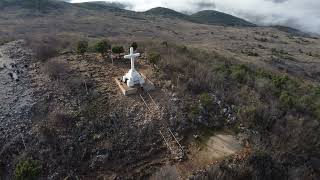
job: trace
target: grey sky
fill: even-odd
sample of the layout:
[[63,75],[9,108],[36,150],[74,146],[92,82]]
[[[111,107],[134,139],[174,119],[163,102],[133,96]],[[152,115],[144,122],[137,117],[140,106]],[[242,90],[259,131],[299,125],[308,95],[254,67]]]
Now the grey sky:
[[[142,11],[155,7],[165,7],[184,12],[194,12],[202,10],[212,9],[220,11],[244,18],[258,24],[267,25],[288,25],[302,30],[316,33],[320,33],[320,0],[156,0],[104,0],[108,2],[118,2],[128,4],[130,5],[131,10]],[[97,0],[71,0],[74,2],[99,1]]]

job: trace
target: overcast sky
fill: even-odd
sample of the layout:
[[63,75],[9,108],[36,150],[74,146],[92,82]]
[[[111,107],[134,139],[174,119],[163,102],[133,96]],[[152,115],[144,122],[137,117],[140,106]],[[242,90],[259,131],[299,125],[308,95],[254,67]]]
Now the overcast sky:
[[[320,0],[104,0],[108,2],[118,2],[131,5],[127,7],[136,11],[144,11],[154,7],[165,7],[184,12],[195,12],[197,11],[211,9],[220,11],[244,18],[258,24],[267,25],[287,25],[306,31],[320,33]],[[74,2],[98,1],[100,0],[71,0]]]

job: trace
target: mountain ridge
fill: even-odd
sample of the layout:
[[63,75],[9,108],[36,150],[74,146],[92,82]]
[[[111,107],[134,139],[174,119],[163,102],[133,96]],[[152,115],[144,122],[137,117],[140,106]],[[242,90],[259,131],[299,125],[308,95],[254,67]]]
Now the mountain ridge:
[[251,27],[258,26],[248,21],[238,17],[225,13],[214,10],[202,10],[204,11],[200,11],[191,15],[191,17],[197,19],[204,24],[224,25],[237,26],[247,26]]
[[[75,3],[70,3],[70,1],[64,0],[27,0],[29,1],[21,0],[2,0],[0,3],[0,9],[11,7],[33,10],[38,10],[36,11],[30,11],[28,15],[35,13],[39,13],[50,12],[54,11],[63,10],[63,12],[67,12],[68,8],[72,9],[79,8],[87,10],[91,10],[93,12],[115,12],[119,15],[125,17],[129,17],[135,19],[143,19],[147,16],[170,18],[174,18],[194,23],[210,25],[228,26],[251,27],[255,27],[260,26],[246,20],[226,13],[213,10],[206,10],[200,11],[190,15],[167,8],[161,7],[156,7],[143,12],[138,12],[125,9],[127,7],[131,5],[129,4],[108,2],[96,0],[98,1]],[[267,27],[271,27],[277,29],[281,31],[286,32],[295,36],[310,37],[317,37],[319,34],[305,32],[288,26],[280,25],[275,25],[271,26],[264,26]],[[62,13],[61,11],[58,13]]]
[[195,23],[211,25],[233,26],[237,26],[250,27],[255,26],[254,24],[240,18],[224,13],[216,11],[211,10],[201,11],[191,15],[189,15],[176,11],[172,9],[161,7],[156,7],[143,12],[138,12],[132,11],[125,9],[126,5],[119,3],[109,3],[101,1],[88,2],[78,3],[70,3],[66,1],[62,0],[31,0],[27,1],[21,0],[3,0],[0,4],[0,8],[11,7],[16,7],[28,9],[36,9],[39,11],[45,12],[57,10],[59,9],[74,8],[74,7],[88,9],[86,10],[101,11],[108,11],[115,12],[130,13],[131,17],[133,15],[138,16],[142,15],[153,16],[159,16],[167,18],[174,18]]
[[252,27],[256,26],[256,25],[243,19],[221,12],[213,10],[206,10],[200,11],[191,15],[189,15],[167,8],[161,7],[157,7],[146,11],[144,13],[148,15],[156,15],[169,18],[176,18],[189,21],[191,22],[210,25],[214,25],[233,26]]

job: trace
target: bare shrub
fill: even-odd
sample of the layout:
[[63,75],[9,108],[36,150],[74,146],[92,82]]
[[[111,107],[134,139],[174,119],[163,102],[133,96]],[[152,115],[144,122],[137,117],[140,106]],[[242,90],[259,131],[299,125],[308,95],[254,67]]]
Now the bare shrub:
[[66,80],[64,84],[72,94],[77,94],[81,95],[85,93],[87,93],[87,95],[90,91],[90,89],[94,86],[93,81],[85,77],[79,76],[76,77],[72,77]]
[[69,69],[67,64],[62,62],[54,61],[47,61],[44,66],[44,70],[48,75],[51,79],[56,80],[60,79],[62,75],[68,74],[67,73]]
[[48,35],[44,36],[38,35],[40,36],[33,35],[35,36],[30,36],[26,37],[27,46],[33,50],[36,60],[38,60],[44,62],[51,58],[52,58],[58,55],[59,54],[59,50],[67,48],[71,44],[67,40],[60,38],[54,35]]
[[58,127],[69,127],[72,123],[72,117],[70,115],[63,112],[58,112],[54,113],[52,117],[54,119],[52,119],[55,126]]
[[54,47],[49,45],[39,45],[39,46],[34,48],[36,49],[34,50],[36,58],[41,61],[45,61],[57,55],[58,54],[58,50]]
[[48,126],[48,124],[44,122],[45,123],[42,123],[39,127],[38,132],[39,130],[39,135],[38,137],[40,141],[47,142],[51,144],[54,144],[55,143],[57,136],[58,138],[58,134],[56,130],[57,129],[51,128],[53,127]]
[[[56,130],[66,129],[70,128],[72,125],[74,120],[74,116],[73,115],[66,112],[65,111],[58,108],[55,109],[47,115],[46,120],[47,121],[42,121],[42,130],[47,131],[47,129],[58,129]],[[55,133],[50,131],[50,133]]]
[[67,130],[69,131],[73,126],[76,119],[76,115],[70,113],[65,110],[55,106],[49,110],[45,115],[40,118],[42,119],[38,119],[38,126],[37,132],[40,133],[38,137],[40,141],[48,143],[52,145],[57,145],[59,137],[59,135]]

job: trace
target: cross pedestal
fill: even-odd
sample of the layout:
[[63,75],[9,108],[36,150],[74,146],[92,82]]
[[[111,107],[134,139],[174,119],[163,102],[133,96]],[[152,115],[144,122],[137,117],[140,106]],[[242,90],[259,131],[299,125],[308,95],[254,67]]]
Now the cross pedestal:
[[134,64],[135,58],[139,57],[140,55],[140,53],[134,53],[133,47],[130,48],[130,53],[129,55],[125,55],[124,58],[129,59],[131,59],[131,68],[127,74],[126,72],[126,75],[122,77],[122,81],[126,83],[128,87],[132,87],[136,85],[140,85],[142,86],[145,82],[142,76],[136,70]]

